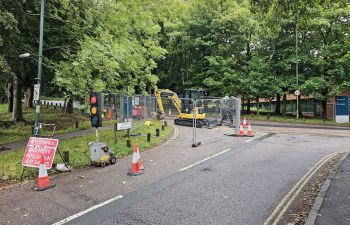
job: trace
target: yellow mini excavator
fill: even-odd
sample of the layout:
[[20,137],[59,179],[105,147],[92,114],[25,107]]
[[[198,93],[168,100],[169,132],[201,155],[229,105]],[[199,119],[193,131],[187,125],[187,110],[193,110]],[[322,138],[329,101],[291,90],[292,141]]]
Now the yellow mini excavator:
[[196,123],[196,127],[200,128],[203,126],[209,126],[209,121],[206,117],[205,113],[200,113],[198,107],[194,107],[193,103],[190,99],[196,100],[201,99],[203,94],[205,94],[205,90],[198,90],[188,89],[184,91],[184,95],[185,99],[184,98],[181,102],[176,93],[168,89],[155,89],[155,95],[157,100],[158,108],[158,116],[157,114],[158,119],[163,119],[165,114],[164,110],[162,98],[166,98],[170,99],[177,110],[179,114],[178,118],[174,120],[175,125],[189,126],[193,126],[193,120],[195,114]]

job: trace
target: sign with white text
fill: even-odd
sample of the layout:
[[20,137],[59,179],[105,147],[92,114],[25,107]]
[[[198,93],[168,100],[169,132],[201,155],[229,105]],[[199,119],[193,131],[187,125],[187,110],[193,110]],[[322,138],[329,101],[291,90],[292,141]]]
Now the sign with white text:
[[39,168],[40,164],[40,160],[41,156],[44,156],[45,161],[46,169],[51,169],[55,154],[56,150],[57,149],[59,140],[58,139],[42,138],[30,137],[27,145],[25,153],[22,160],[22,166],[30,167]]

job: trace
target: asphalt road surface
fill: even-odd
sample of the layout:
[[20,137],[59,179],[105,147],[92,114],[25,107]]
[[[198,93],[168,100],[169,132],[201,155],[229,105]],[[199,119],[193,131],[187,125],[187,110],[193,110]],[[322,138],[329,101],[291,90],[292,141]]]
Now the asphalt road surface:
[[190,142],[184,141],[191,139],[192,129],[185,127],[178,127],[176,138],[153,150],[141,154],[146,172],[141,176],[129,178],[126,174],[131,161],[130,157],[118,161],[116,165],[104,168],[94,168],[79,170],[55,178],[58,187],[42,192],[31,192],[29,183],[24,185],[0,192],[0,224],[166,224],[262,224],[282,199],[313,165],[325,156],[333,152],[346,151],[350,143],[350,138],[346,131],[330,135],[326,132],[322,133],[308,129],[293,130],[280,128],[267,128],[259,127],[259,131],[254,138],[241,138],[225,136],[223,134],[233,132],[226,128],[202,129],[198,130],[198,141],[213,137],[215,139],[204,141],[198,148],[192,148]]

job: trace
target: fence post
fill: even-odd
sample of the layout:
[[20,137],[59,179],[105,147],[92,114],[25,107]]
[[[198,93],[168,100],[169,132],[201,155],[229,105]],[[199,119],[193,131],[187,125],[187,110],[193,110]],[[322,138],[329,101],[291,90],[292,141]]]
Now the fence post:
[[192,99],[191,98],[191,102],[193,102],[193,140],[192,147],[197,147],[196,135],[196,131],[197,125],[196,127],[197,122],[196,117],[196,101],[195,101]]
[[236,106],[236,125],[235,129],[237,137],[239,134],[240,119],[241,109],[241,97],[239,96],[237,97]]

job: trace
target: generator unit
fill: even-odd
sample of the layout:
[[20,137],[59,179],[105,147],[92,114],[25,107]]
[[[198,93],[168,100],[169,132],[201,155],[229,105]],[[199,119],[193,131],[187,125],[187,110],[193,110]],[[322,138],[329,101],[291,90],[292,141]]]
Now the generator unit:
[[116,157],[115,153],[111,150],[109,148],[106,143],[96,141],[90,143],[90,150],[91,154],[90,161],[91,159],[91,164],[95,166],[101,166],[112,165],[116,163]]

